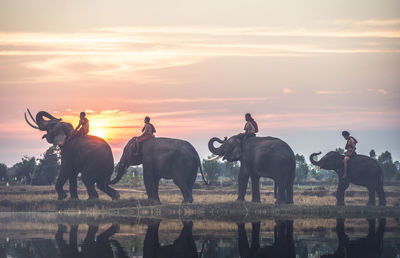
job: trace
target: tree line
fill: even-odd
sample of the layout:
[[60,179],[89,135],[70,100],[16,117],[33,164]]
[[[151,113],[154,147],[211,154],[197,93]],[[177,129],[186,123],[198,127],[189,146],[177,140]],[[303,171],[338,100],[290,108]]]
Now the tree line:
[[[4,164],[0,162],[0,182],[16,183],[20,183],[32,185],[53,185],[59,173],[60,165],[60,152],[57,147],[52,146],[39,158],[24,156],[21,161],[9,168]],[[202,164],[203,169],[207,177],[211,184],[236,184],[240,166],[240,162],[231,162],[215,160],[207,160],[215,156],[209,156],[208,159],[203,159]],[[315,167],[307,162],[304,155],[296,154],[296,174],[295,183],[303,183],[315,181],[336,182],[337,178],[336,173]],[[378,156],[374,150],[370,150],[369,156],[377,160],[383,171],[385,182],[391,182],[400,181],[400,165],[399,161],[393,161],[391,153],[387,150]],[[141,169],[136,167],[130,167],[121,182],[127,184],[141,184],[142,180]],[[343,155],[344,150],[341,148],[335,150]]]

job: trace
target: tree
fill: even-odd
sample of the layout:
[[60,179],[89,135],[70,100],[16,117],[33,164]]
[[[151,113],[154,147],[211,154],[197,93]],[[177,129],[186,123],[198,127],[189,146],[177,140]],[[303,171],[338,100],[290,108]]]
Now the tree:
[[32,157],[24,156],[21,162],[17,163],[10,169],[11,171],[10,176],[14,178],[18,181],[25,182],[23,183],[30,184],[31,182],[31,176],[36,168],[36,161],[35,157]]
[[0,181],[6,180],[7,176],[7,170],[8,170],[6,165],[2,163],[0,163]]
[[[203,159],[202,165],[205,173],[206,173],[210,184],[215,184],[218,182],[218,178],[220,174],[221,167],[220,166],[220,162],[219,162],[216,160],[209,160]],[[214,155],[210,156],[209,155],[208,159],[215,157]]]
[[389,151],[384,151],[378,158],[378,162],[380,165],[381,166],[385,181],[390,181],[396,176],[397,170],[397,169],[394,163],[393,162],[391,154]]
[[226,174],[225,172],[225,176],[230,178],[235,182],[237,182],[237,180],[240,168],[240,165],[238,161],[234,162],[230,162],[226,161],[224,163]]
[[345,153],[344,149],[339,147],[340,148],[336,148],[335,151],[342,155]]
[[57,176],[58,176],[60,168],[60,161],[59,152],[55,145],[47,149],[43,156],[43,158],[39,160],[39,164],[36,168],[32,174],[32,185],[50,185],[54,183]]
[[376,157],[376,153],[374,149],[372,149],[369,153],[369,155],[370,157],[375,159]]
[[296,163],[296,175],[295,180],[296,182],[303,181],[307,178],[307,174],[308,175],[310,170],[308,165],[305,160],[305,157],[302,155],[297,154],[295,155]]

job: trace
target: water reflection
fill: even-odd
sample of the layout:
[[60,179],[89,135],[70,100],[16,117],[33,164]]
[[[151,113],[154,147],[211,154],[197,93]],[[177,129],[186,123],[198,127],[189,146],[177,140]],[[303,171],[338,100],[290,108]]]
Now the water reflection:
[[170,257],[200,257],[204,258],[227,257],[337,257],[400,257],[400,225],[399,220],[393,218],[387,219],[350,219],[346,220],[341,219],[291,220],[268,220],[244,223],[219,222],[211,221],[177,221],[171,220],[165,221],[136,219],[121,221],[117,225],[114,219],[61,219],[57,217],[53,219],[42,221],[35,219],[29,220],[34,222],[30,222],[22,220],[17,221],[12,217],[4,220],[0,215],[0,258],[7,257],[13,258],[32,257],[36,258],[65,257],[74,258],[95,257],[99,258],[112,257],[116,258],[139,257],[149,258]]
[[[56,243],[61,257],[70,258],[94,257],[101,258],[113,258],[111,257],[123,258],[127,257],[123,250],[118,241],[114,240],[110,240],[109,238],[119,231],[119,225],[114,224],[107,229],[96,237],[96,234],[98,230],[98,225],[88,225],[88,228],[86,236],[80,248],[78,248],[78,238],[77,240],[78,226],[80,225],[70,225],[69,244],[64,240],[63,236],[67,229],[66,225],[59,224],[57,232],[55,236]],[[113,253],[112,244],[114,245],[117,251]]]
[[244,223],[238,223],[238,244],[240,256],[241,258],[272,257],[296,257],[295,247],[293,239],[293,220],[277,220],[274,229],[274,244],[270,246],[260,247],[260,222],[252,222],[252,236],[251,245],[249,245],[246,232]]
[[183,222],[183,228],[178,238],[174,241],[172,245],[161,246],[159,242],[158,235],[160,221],[150,224],[147,229],[146,235],[144,241],[143,258],[161,258],[165,257],[188,258],[197,258],[198,256],[196,245],[192,235],[192,229],[193,225],[192,221],[187,222]]
[[336,230],[338,242],[338,246],[337,251],[333,254],[325,255],[321,256],[324,258],[337,257],[366,257],[364,258],[373,257],[381,257],[383,249],[383,236],[385,228],[386,223],[386,219],[379,219],[379,225],[377,231],[375,231],[375,225],[376,219],[367,219],[369,225],[368,234],[366,237],[353,240],[349,240],[349,238],[345,231],[344,219],[337,219]]

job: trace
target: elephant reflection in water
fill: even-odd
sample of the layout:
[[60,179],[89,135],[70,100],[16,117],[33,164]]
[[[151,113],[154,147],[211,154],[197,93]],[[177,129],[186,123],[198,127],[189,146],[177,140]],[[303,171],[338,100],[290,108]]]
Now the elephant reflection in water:
[[248,241],[244,223],[238,223],[238,244],[240,256],[242,258],[272,257],[296,257],[293,236],[293,221],[289,220],[278,220],[274,228],[274,245],[265,247],[260,247],[260,222],[252,222],[252,240],[250,248]]
[[[98,230],[98,225],[89,225],[86,237],[81,245],[81,250],[78,249],[78,242],[77,237],[78,229],[78,225],[71,225],[70,228],[69,240],[69,244],[62,238],[67,229],[68,228],[64,225],[59,224],[57,232],[55,238],[61,257],[66,258],[109,258],[115,257],[122,258],[128,258],[117,240],[109,240],[110,237],[119,231],[119,225],[114,224],[105,231],[96,237],[96,234]],[[114,254],[111,244],[115,247],[116,250]]]
[[386,224],[386,219],[379,219],[379,225],[377,231],[375,231],[375,219],[368,219],[369,229],[368,234],[366,237],[353,240],[349,240],[349,238],[345,232],[344,219],[337,219],[336,231],[338,240],[338,247],[335,253],[321,256],[323,258],[338,257],[344,257],[348,258],[355,257],[361,257],[365,258],[374,257],[380,257],[382,253],[383,247],[383,236]]
[[144,242],[143,258],[160,258],[164,257],[179,258],[197,258],[198,256],[196,246],[192,234],[192,230],[193,224],[191,221],[187,222],[183,222],[183,228],[181,232],[179,237],[174,241],[172,245],[164,246],[159,245],[158,233],[159,229],[160,221],[153,223],[148,226]]

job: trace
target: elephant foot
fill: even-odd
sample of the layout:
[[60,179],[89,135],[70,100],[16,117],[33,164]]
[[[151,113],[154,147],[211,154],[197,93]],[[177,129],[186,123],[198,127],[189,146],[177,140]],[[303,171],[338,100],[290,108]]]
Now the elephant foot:
[[337,203],[336,202],[336,206],[345,206],[345,204],[341,202]]
[[375,206],[375,203],[373,202],[369,202],[368,201],[367,206]]
[[246,200],[243,198],[237,198],[237,200],[235,201],[240,202],[244,202]]
[[156,199],[148,199],[150,203],[150,204],[155,205],[160,205],[161,203],[159,199],[158,200]]
[[93,200],[98,200],[98,197],[90,197],[87,199],[88,201]]
[[283,200],[279,200],[279,199],[275,201],[275,205],[287,204],[285,203],[287,202]]
[[120,199],[120,195],[121,194],[117,193],[112,197],[112,200],[119,200]]
[[58,194],[58,200],[62,200],[66,198],[67,196],[68,195],[64,192],[60,194]]
[[70,200],[79,200],[78,196],[74,197],[73,198],[71,195]]
[[286,201],[286,204],[293,204],[294,203],[293,200],[290,200]]
[[191,199],[187,200],[183,200],[182,203],[193,203],[193,199],[189,200]]
[[386,201],[381,201],[383,202],[379,202],[379,206],[386,206]]
[[252,202],[257,203],[261,203],[261,200],[259,199],[253,199]]

